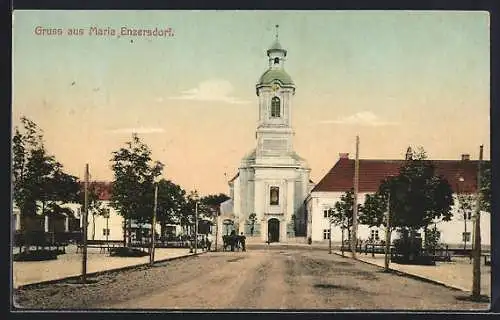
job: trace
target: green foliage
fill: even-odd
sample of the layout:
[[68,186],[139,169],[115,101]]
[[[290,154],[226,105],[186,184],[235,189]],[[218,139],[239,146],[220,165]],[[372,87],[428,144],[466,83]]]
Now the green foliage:
[[21,129],[16,127],[12,142],[13,157],[12,160],[12,171],[13,197],[23,216],[35,216],[40,204],[42,214],[49,214],[62,212],[61,203],[73,202],[76,201],[79,188],[77,178],[64,172],[62,164],[56,161],[55,157],[47,154],[46,150],[43,144],[43,134],[41,129],[32,121],[25,117],[21,117],[21,122],[23,126]]
[[425,229],[425,247],[427,248],[431,248],[433,249],[438,247],[440,240],[441,233],[437,228],[435,225],[434,227]]
[[463,219],[467,219],[470,220],[473,216],[476,205],[476,196],[473,194],[458,194],[458,209],[461,214]]
[[136,134],[133,134],[132,140],[126,143],[126,147],[123,147],[113,153],[111,166],[114,172],[114,177],[111,201],[111,205],[123,216],[125,221],[129,222],[133,219],[140,223],[151,222],[154,202],[154,182],[156,178],[161,175],[164,165],[160,162],[153,162],[151,158],[151,151],[147,145],[142,142]]
[[186,207],[186,192],[178,185],[169,180],[161,179],[158,183],[158,192],[157,215],[157,220],[161,225],[180,223],[180,219],[182,211],[182,209]]
[[389,177],[383,180],[376,194],[369,197],[369,201],[362,210],[365,216],[362,218],[367,220],[372,225],[383,224],[385,214],[387,210],[387,201],[390,193],[390,201],[391,223],[391,227],[405,227],[416,229],[427,226],[432,222],[437,220],[448,221],[452,219],[453,192],[448,182],[442,177],[436,176],[434,167],[431,161],[426,159],[425,151],[421,149],[418,153],[414,153],[409,147],[407,155],[407,159],[404,164],[400,169],[399,175],[393,177]]
[[255,222],[256,224],[257,218],[256,213],[250,213],[248,219],[250,223],[250,233],[252,237],[254,232],[255,226]]
[[387,211],[387,198],[385,194],[376,193],[374,194],[366,194],[364,204],[360,207],[359,222],[370,227],[378,226],[382,225],[386,225],[385,215]]
[[220,194],[212,195],[208,195],[202,198],[201,201],[204,204],[210,206],[218,206],[222,203],[230,199],[228,196],[222,193],[218,193]]
[[481,209],[488,212],[491,212],[491,163],[489,162],[484,162],[482,163],[481,184]]
[[[329,217],[332,223],[333,224],[339,226],[344,229],[347,229],[349,234],[348,238],[350,238],[350,232],[353,225],[353,219],[354,197],[354,190],[352,189],[342,195],[339,201],[336,202],[334,208],[329,213]],[[358,204],[358,212],[361,211],[361,206],[362,205]]]

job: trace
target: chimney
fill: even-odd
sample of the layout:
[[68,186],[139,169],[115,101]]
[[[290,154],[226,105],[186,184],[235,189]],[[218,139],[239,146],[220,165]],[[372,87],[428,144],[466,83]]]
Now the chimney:
[[462,154],[461,156],[461,160],[463,161],[467,161],[470,160],[470,155],[468,154]]
[[342,159],[349,159],[349,153],[339,153],[339,158]]

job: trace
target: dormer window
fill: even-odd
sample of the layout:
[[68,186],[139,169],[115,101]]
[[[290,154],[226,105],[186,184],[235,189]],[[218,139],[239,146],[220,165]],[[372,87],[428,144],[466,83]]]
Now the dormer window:
[[280,117],[280,99],[276,96],[272,98],[271,103],[271,117],[275,118]]
[[274,59],[274,64],[279,64],[279,58],[277,57],[275,58]]

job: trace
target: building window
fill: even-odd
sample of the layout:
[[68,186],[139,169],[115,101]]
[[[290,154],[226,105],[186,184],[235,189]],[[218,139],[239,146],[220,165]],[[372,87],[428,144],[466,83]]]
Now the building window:
[[371,230],[371,234],[370,239],[373,241],[379,241],[379,230]]
[[271,117],[277,118],[275,117],[280,117],[280,99],[276,96],[272,98],[271,103]]
[[270,190],[270,205],[279,205],[279,187],[271,187]]
[[110,234],[110,229],[105,229],[107,228],[103,229],[103,236],[109,236]]
[[323,232],[323,239],[325,240],[329,240],[330,238],[330,229],[324,229]]
[[465,242],[470,242],[470,236],[471,236],[470,232],[462,232],[462,239],[463,237],[462,241]]
[[325,209],[323,210],[324,218],[328,218],[328,209]]
[[275,58],[274,59],[274,64],[279,64],[279,58],[277,57]]

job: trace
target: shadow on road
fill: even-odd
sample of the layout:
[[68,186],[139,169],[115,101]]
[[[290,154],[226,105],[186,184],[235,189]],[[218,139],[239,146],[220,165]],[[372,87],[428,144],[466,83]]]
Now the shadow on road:
[[335,290],[342,291],[347,291],[365,293],[366,291],[358,287],[345,286],[333,284],[328,284],[320,283],[318,284],[314,284],[313,287],[317,289],[323,290],[327,290],[330,295],[332,295]]

